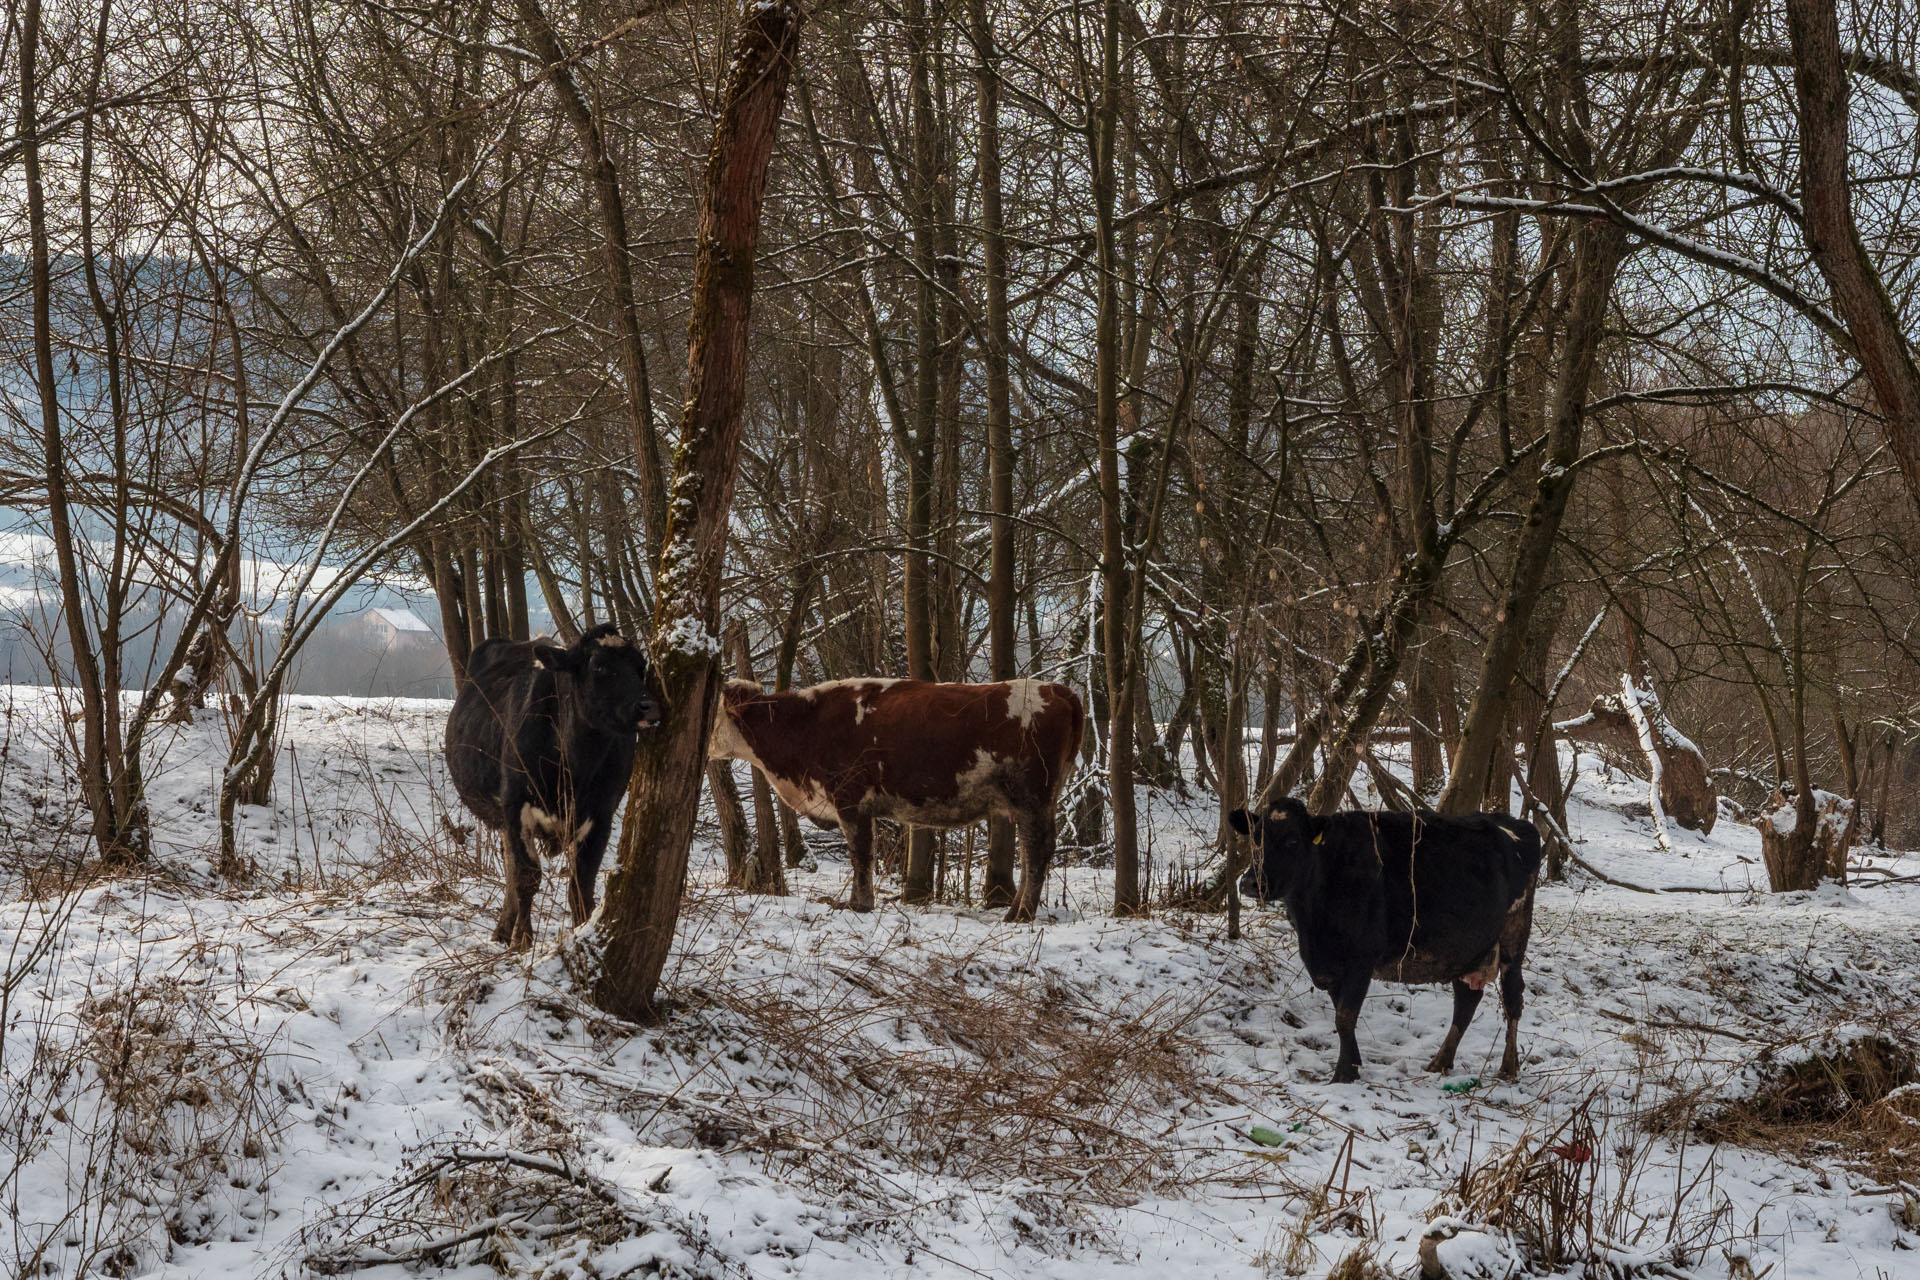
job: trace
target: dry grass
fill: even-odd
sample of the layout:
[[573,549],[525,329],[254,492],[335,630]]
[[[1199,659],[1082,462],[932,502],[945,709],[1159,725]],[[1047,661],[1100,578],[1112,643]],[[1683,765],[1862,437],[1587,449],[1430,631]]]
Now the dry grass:
[[[1553,1127],[1527,1132],[1516,1142],[1477,1161],[1469,1153],[1451,1191],[1432,1211],[1483,1224],[1516,1243],[1530,1266],[1549,1273],[1580,1265],[1589,1273],[1620,1277],[1674,1274],[1737,1239],[1731,1204],[1717,1191],[1718,1161],[1681,1141],[1676,1155],[1661,1137],[1603,1111],[1605,1094],[1593,1094],[1570,1109]],[[1648,1193],[1653,1186],[1667,1188],[1667,1200]]]
[[1770,1052],[1754,1067],[1759,1081],[1744,1096],[1703,1106],[1685,1098],[1656,1110],[1651,1121],[1658,1130],[1687,1127],[1704,1139],[1774,1152],[1802,1162],[1830,1159],[1886,1183],[1916,1182],[1915,1170],[1920,1168],[1920,1055],[1902,1039],[1884,1031],[1849,1039],[1832,1048],[1804,1052],[1787,1061]]
[[1341,1257],[1328,1272],[1326,1280],[1392,1280],[1392,1275],[1378,1259],[1376,1242],[1368,1241],[1360,1244]]
[[[1162,1147],[1143,1131],[1139,1118],[1163,1111],[1170,1100],[1206,1094],[1186,1032],[1200,1007],[1169,994],[1130,1010],[1099,1006],[1087,993],[1045,973],[993,973],[985,956],[898,958],[883,953],[828,965],[819,988],[803,993],[783,983],[723,979],[704,994],[726,1014],[725,1030],[757,1041],[754,1055],[786,1067],[795,1086],[750,1107],[779,1121],[759,1142],[818,1173],[821,1155],[834,1150],[872,1150],[929,1172],[985,1185],[1018,1183],[1099,1202],[1118,1202],[1151,1182],[1164,1163]],[[680,1024],[690,1030],[708,1015],[687,1014]],[[707,1132],[704,1141],[744,1135]]]
[[122,1153],[117,1175],[129,1197],[153,1205],[175,1243],[198,1243],[214,1239],[232,1226],[211,1199],[232,1200],[234,1191],[263,1193],[267,1176],[266,1158],[277,1142],[283,1104],[270,1073],[270,1047],[246,1036],[233,1012],[204,985],[169,977],[129,984],[80,1005],[81,1049],[111,1108],[111,1128]]

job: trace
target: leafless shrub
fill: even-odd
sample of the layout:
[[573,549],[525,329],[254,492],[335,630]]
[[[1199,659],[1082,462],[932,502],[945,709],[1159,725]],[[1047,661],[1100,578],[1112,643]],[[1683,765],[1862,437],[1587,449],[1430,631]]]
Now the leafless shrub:
[[718,1253],[703,1225],[661,1203],[644,1201],[584,1169],[570,1135],[538,1150],[484,1149],[437,1143],[408,1155],[395,1177],[375,1192],[304,1227],[293,1241],[291,1256],[309,1271],[331,1276],[386,1265],[477,1262],[510,1274],[538,1248],[543,1274],[647,1274],[674,1280],[723,1280],[748,1273]]
[[23,898],[56,898],[87,871],[91,818],[80,797],[59,692],[0,686],[0,880],[16,888]]
[[[397,883],[451,883],[465,879],[498,879],[501,865],[497,834],[476,823],[448,788],[437,758],[437,737],[406,732],[384,737],[357,729],[336,735],[340,757],[323,767],[337,772],[332,793],[338,797],[333,810],[316,809],[307,798],[304,774],[318,767],[295,754],[296,767],[289,769],[294,877],[304,884],[310,875],[323,888],[342,880],[360,887]],[[406,711],[369,702],[325,712],[327,720],[354,718],[373,727],[402,720]]]
[[1805,1163],[1827,1158],[1897,1186],[1920,1164],[1920,1054],[1888,1030],[1848,1038],[1834,1046],[1800,1051],[1790,1058],[1770,1053],[1752,1069],[1757,1079],[1749,1091],[1732,1099],[1704,1104],[1693,1098],[1679,1098],[1655,1111],[1650,1123],[1666,1131],[1688,1126],[1702,1138],[1777,1153]]
[[175,1243],[201,1243],[237,1230],[244,1239],[254,1231],[241,1220],[258,1217],[267,1177],[266,1158],[278,1141],[282,1100],[272,1070],[272,1047],[248,1036],[232,1013],[206,985],[166,977],[124,985],[79,1007],[80,1048],[110,1110],[113,1134],[122,1153],[117,1172],[121,1194],[150,1211]]
[[[298,1097],[298,1083],[278,1070],[271,1042],[246,1034],[228,1002],[209,985],[168,977],[100,984],[109,992],[62,1012],[42,987],[37,1005],[14,989],[36,964],[17,959],[10,966],[4,1091],[0,1091],[0,1139],[9,1159],[0,1172],[0,1194],[16,1225],[9,1260],[16,1274],[130,1275],[164,1259],[172,1245],[255,1238],[265,1217],[269,1161],[278,1139],[283,1101]],[[45,913],[46,928],[65,928],[66,917]]]
[[[1530,1264],[1551,1272],[1582,1264],[1587,1274],[1624,1277],[1670,1273],[1672,1267],[1685,1267],[1732,1239],[1731,1205],[1716,1192],[1717,1163],[1711,1155],[1690,1162],[1684,1143],[1670,1174],[1665,1167],[1661,1144],[1645,1132],[1613,1124],[1594,1095],[1575,1106],[1550,1130],[1525,1133],[1516,1143],[1481,1160],[1468,1159],[1449,1193],[1434,1210],[1484,1224],[1515,1241]],[[1643,1195],[1644,1184],[1656,1167],[1672,1190],[1670,1203]]]

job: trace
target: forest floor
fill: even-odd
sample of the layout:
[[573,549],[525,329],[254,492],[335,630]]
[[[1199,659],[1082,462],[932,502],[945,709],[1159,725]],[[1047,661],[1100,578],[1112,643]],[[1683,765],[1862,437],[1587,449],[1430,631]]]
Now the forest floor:
[[[1484,1003],[1450,1078],[1424,1072],[1451,1011],[1446,989],[1376,984],[1361,1021],[1362,1083],[1334,1087],[1331,1006],[1304,976],[1283,914],[1250,907],[1242,940],[1227,941],[1223,916],[1164,909],[1128,922],[1107,918],[1110,871],[1057,867],[1036,926],[953,905],[903,908],[891,883],[870,916],[829,908],[848,878],[839,838],[822,835],[786,899],[726,891],[712,823],[703,822],[661,1025],[621,1025],[580,1004],[550,950],[566,919],[556,874],[541,893],[533,954],[513,956],[489,941],[499,875],[447,785],[438,750],[447,703],[295,698],[274,803],[242,814],[255,883],[234,891],[214,877],[215,788],[226,732],[215,713],[159,744],[149,780],[159,849],[150,873],[67,888],[57,870],[77,826],[47,694],[0,690],[0,1069],[0,1264],[12,1275],[480,1275],[1236,1277],[1414,1275],[1423,1231],[1457,1280],[1518,1274],[1904,1280],[1920,1273],[1920,1085],[1871,1101],[1909,1075],[1920,1036],[1920,882],[1920,854],[1862,858],[1853,888],[1768,896],[1754,830],[1725,818],[1709,838],[1676,829],[1662,851],[1645,816],[1645,784],[1584,759],[1570,820],[1585,861],[1654,894],[1577,878],[1539,888],[1517,1083],[1495,1079],[1501,1024],[1495,999]],[[1210,857],[1213,802],[1153,793],[1145,809],[1156,880]]]

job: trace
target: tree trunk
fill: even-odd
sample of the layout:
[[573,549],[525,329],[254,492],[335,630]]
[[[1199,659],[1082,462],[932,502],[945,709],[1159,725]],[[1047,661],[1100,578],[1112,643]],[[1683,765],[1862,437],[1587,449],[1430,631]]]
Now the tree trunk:
[[[907,467],[907,549],[903,564],[904,628],[909,678],[925,681],[935,680],[934,604],[929,558],[940,395],[940,317],[939,266],[935,235],[936,202],[935,185],[939,180],[939,124],[931,91],[932,23],[927,0],[908,0],[903,23],[909,49],[909,74],[913,127],[912,159],[915,359],[914,401],[911,433],[900,440]],[[931,829],[910,828],[901,900],[910,903],[931,901],[934,891],[934,841]]]
[[[1626,674],[1622,680],[1622,693],[1596,696],[1585,715],[1555,724],[1554,733],[1569,740],[1594,744],[1623,759],[1638,756],[1646,761],[1660,810],[1687,828],[1710,834],[1717,818],[1717,794],[1700,751],[1672,726],[1654,689]],[[1644,738],[1626,696],[1633,689],[1648,736]]]
[[1133,685],[1128,668],[1131,637],[1128,614],[1130,587],[1125,551],[1126,514],[1122,502],[1118,433],[1120,384],[1119,273],[1115,220],[1120,8],[1118,0],[1106,0],[1103,20],[1099,102],[1093,123],[1093,185],[1098,221],[1098,296],[1096,326],[1096,424],[1102,535],[1103,631],[1108,700],[1107,774],[1115,866],[1114,913],[1121,916],[1136,914],[1142,906],[1134,789]]
[[[802,581],[795,581],[794,599],[787,616],[776,661],[774,687],[776,692],[784,692],[792,687],[800,640],[807,614],[806,601],[814,588],[815,578],[809,572]],[[780,826],[784,868],[800,868],[806,863],[807,851],[797,814],[782,801],[775,799],[774,804]]]
[[721,683],[717,613],[742,426],[755,253],[768,167],[804,18],[796,0],[758,0],[743,13],[706,168],[706,186],[697,233],[686,396],[656,590],[654,643],[666,715],[661,727],[640,737],[616,862],[602,904],[570,948],[569,966],[600,1009],[633,1020],[654,1014],[656,988],[674,937],[710,731]]
[[82,575],[70,513],[67,469],[58,382],[52,350],[51,267],[39,140],[38,101],[38,56],[41,33],[40,0],[27,0],[21,19],[19,54],[19,122],[29,225],[32,326],[35,376],[40,407],[47,504],[59,580],[61,608],[81,700],[82,741],[79,768],[82,793],[91,815],[93,836],[100,856],[111,864],[138,861],[145,857],[144,834],[134,815],[120,813],[107,758],[108,698],[118,698],[118,689],[105,687],[85,611]]
[[[993,680],[1010,680],[1017,674],[1014,542],[1012,517],[1014,451],[1012,439],[1009,362],[1008,269],[1003,217],[998,90],[998,52],[985,0],[968,0],[968,16],[975,53],[975,75],[978,117],[978,164],[981,204],[979,226],[985,262],[985,327],[982,359],[986,392],[990,553],[988,592],[989,672]],[[982,901],[989,908],[1010,906],[1015,892],[1015,835],[1010,822],[996,816],[990,822]]]
[[713,760],[706,763],[705,771],[708,790],[712,798],[721,835],[728,887],[741,890],[749,889],[753,870],[753,850],[745,811],[728,760]]
[[1755,823],[1761,834],[1763,858],[1774,893],[1815,889],[1826,875],[1844,883],[1846,860],[1857,825],[1857,803],[1828,792],[1800,793],[1791,798],[1776,790],[1768,808]]
[[1890,444],[1916,504],[1920,507],[1920,371],[1900,317],[1860,238],[1851,207],[1849,175],[1849,83],[1842,59],[1835,0],[1787,0],[1786,11],[1794,66],[1805,235],[1810,253],[1829,285],[1834,306],[1845,323],[1880,410]]
[[[750,891],[784,897],[789,890],[785,879],[780,830],[770,786],[758,769],[750,769],[753,816],[753,847],[748,874],[741,887]],[[745,627],[737,622],[730,628],[735,657],[737,678],[756,682]]]
[[1437,807],[1444,813],[1469,813],[1480,805],[1509,716],[1510,695],[1535,605],[1545,581],[1577,473],[1569,469],[1579,455],[1589,389],[1604,328],[1605,311],[1615,273],[1627,247],[1624,233],[1610,227],[1588,226],[1574,231],[1572,281],[1567,307],[1566,334],[1558,365],[1549,443],[1526,522],[1517,538],[1502,607],[1483,651],[1479,680],[1468,710],[1448,783]]
[[1409,692],[1411,771],[1414,791],[1424,804],[1433,804],[1445,786],[1445,742],[1442,735],[1443,709],[1442,696],[1451,697],[1450,651],[1443,643],[1444,633],[1435,628],[1427,628],[1427,637],[1415,654]]

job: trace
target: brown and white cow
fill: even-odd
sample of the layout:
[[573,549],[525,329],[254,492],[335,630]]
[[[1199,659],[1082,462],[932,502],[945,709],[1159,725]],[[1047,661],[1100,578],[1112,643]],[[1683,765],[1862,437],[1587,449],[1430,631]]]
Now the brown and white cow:
[[1081,699],[1066,685],[1029,680],[982,684],[940,683],[875,678],[838,681],[772,694],[750,681],[728,681],[709,747],[710,759],[743,759],[761,771],[786,803],[819,826],[839,826],[849,843],[854,877],[849,906],[867,912],[874,906],[872,843],[875,817],[926,827],[958,827],[997,814],[1013,822],[1024,852],[1021,881],[1007,920],[1030,921],[1038,907],[1056,836],[1055,801],[1075,767],[1085,723]]

